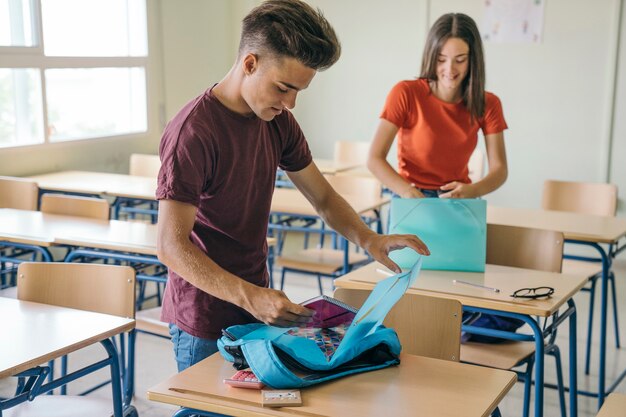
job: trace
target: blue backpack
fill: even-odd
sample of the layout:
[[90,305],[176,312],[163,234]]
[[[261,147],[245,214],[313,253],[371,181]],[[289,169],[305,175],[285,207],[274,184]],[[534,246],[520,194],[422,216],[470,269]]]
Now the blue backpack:
[[379,369],[401,363],[399,357],[401,346],[395,331],[382,325],[385,316],[417,278],[421,267],[421,256],[411,270],[390,277],[378,283],[356,315],[352,323],[344,328],[319,329],[297,328],[281,328],[258,323],[232,326],[222,331],[224,335],[218,341],[218,348],[223,357],[232,363],[236,369],[250,368],[261,382],[276,389],[283,389],[305,387],[352,374]]

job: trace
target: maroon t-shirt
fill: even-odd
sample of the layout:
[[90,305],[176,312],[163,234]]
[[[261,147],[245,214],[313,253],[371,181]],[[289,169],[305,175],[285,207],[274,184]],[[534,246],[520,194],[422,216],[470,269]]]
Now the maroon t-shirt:
[[[268,123],[255,116],[247,117],[231,111],[221,104],[210,89],[183,107],[165,128],[160,145],[161,168],[158,176],[157,199],[169,199],[191,204],[198,209],[190,240],[222,268],[258,286],[268,286],[266,235],[277,166],[286,171],[299,171],[311,163],[312,157],[303,133],[292,114],[286,110]],[[221,336],[221,329],[231,325],[253,322],[255,318],[243,309],[199,290],[170,269],[168,283],[164,294],[161,320],[173,323],[186,332],[197,337],[216,339]]]

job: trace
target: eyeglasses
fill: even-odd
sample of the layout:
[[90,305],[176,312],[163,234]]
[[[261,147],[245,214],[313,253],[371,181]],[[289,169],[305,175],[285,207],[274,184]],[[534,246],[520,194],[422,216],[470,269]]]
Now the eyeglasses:
[[543,287],[529,288],[524,288],[516,290],[510,297],[519,298],[534,299],[546,297],[551,297],[554,293],[555,289],[551,287],[541,286]]

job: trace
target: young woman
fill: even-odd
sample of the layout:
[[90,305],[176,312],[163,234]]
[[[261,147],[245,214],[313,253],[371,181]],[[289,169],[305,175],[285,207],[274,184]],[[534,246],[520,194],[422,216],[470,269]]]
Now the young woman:
[[[442,16],[435,22],[428,35],[422,61],[421,75],[418,79],[398,82],[388,95],[369,153],[368,168],[384,184],[396,194],[405,198],[435,197],[448,198],[469,198],[480,197],[500,187],[507,179],[507,166],[503,132],[507,127],[498,97],[484,90],[485,80],[485,69],[482,43],[476,24],[469,16],[458,13],[451,13]],[[468,161],[477,144],[477,131],[481,129],[485,137],[489,169],[488,175],[472,185],[468,175]],[[396,135],[398,136],[398,172],[387,162],[386,157]]]
[[[508,174],[503,132],[507,128],[500,101],[494,94],[485,91],[485,68],[482,43],[476,24],[468,15],[451,13],[442,16],[435,22],[428,35],[422,61],[421,75],[418,79],[400,82],[394,86],[387,98],[369,154],[368,168],[385,185],[402,198],[438,197],[443,198],[477,198],[495,190],[505,182]],[[477,134],[480,129],[484,134],[489,168],[488,175],[473,184],[469,178],[468,161],[477,144]],[[522,325],[523,321],[484,314],[476,318],[469,314],[462,319],[474,326],[514,331]],[[394,170],[385,158],[397,134],[399,171]],[[494,343],[503,341],[494,337],[464,334],[461,340]]]

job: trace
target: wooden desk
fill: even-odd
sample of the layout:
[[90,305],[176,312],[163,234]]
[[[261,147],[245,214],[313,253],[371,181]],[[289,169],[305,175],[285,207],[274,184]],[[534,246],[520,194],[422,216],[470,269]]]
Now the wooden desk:
[[[271,211],[275,213],[294,214],[306,216],[319,216],[313,207],[300,191],[296,189],[284,188],[276,188],[272,198]],[[343,194],[341,195],[359,215],[360,214],[377,209],[390,202],[390,197],[378,197],[364,196],[356,194]]]
[[[572,275],[493,265],[486,265],[485,273],[468,272],[423,270],[408,292],[425,295],[435,295],[439,297],[458,300],[462,305],[543,317],[548,317],[552,315],[579,291],[586,284],[586,277],[581,275]],[[373,262],[335,280],[335,287],[361,289],[371,289],[380,281],[390,276],[380,271],[388,271],[386,267],[377,262]],[[516,299],[509,296],[518,288],[548,286],[555,288],[553,296],[547,299],[533,300]],[[465,285],[452,283],[454,279],[480,284],[500,289],[500,293]]]
[[[150,389],[147,394],[148,399],[190,408],[236,416],[339,416],[343,417],[390,416],[420,416],[457,417],[489,416],[515,382],[516,376],[513,372],[478,367],[460,363],[402,354],[400,366],[352,376],[302,390],[303,407],[262,408],[260,391],[232,388],[222,383],[223,379],[232,376],[236,370],[217,353],[210,357]],[[189,391],[185,393],[173,391],[169,388],[176,388]]]
[[[612,247],[621,239],[626,236],[626,218],[589,215],[575,213],[537,209],[524,209],[487,206],[487,223],[494,224],[537,228],[562,232],[568,242],[592,247],[599,255],[599,259],[602,263],[601,297],[600,316],[600,333],[598,385],[598,392],[581,391],[581,395],[598,396],[598,409],[602,406],[606,394],[612,392],[616,387],[626,376],[626,370],[622,371],[613,384],[606,389],[606,355],[608,295],[608,283],[612,260]],[[586,370],[588,374],[590,358],[590,335],[587,341]],[[600,243],[610,245],[608,250],[602,247]]]
[[314,158],[313,161],[321,173],[331,175],[344,172],[354,169],[359,167],[363,165],[357,163],[353,163],[339,162],[332,159]]
[[489,206],[487,208],[487,223],[494,224],[535,228],[563,232],[565,239],[601,243],[614,243],[626,235],[626,218],[589,215],[567,212],[536,209],[527,209]]
[[[118,357],[114,346],[108,338],[132,330],[135,325],[135,320],[97,313],[0,297],[0,316],[2,320],[3,331],[10,343],[0,343],[0,378],[12,376],[31,369],[49,361],[98,342],[102,343],[112,360],[110,360],[111,374],[119,377],[112,378],[113,386],[115,415],[121,417],[121,387]],[[55,382],[42,385],[45,393],[46,386]]]
[[626,408],[626,395],[617,393],[613,393],[608,396],[597,417],[617,417],[624,416]]
[[[533,318],[534,316],[549,317],[567,303],[569,307],[565,312],[561,312],[561,321],[568,317],[569,325],[569,351],[570,387],[577,387],[576,334],[576,316],[575,307],[572,297],[587,283],[587,277],[583,275],[571,275],[491,265],[487,265],[484,273],[475,273],[451,271],[438,271],[422,270],[416,281],[408,291],[412,293],[430,295],[458,300],[465,306],[475,310],[492,314],[505,313],[512,313],[529,325],[533,332],[532,339],[535,344],[535,417],[543,416],[544,354],[544,339],[546,335]],[[335,280],[335,287],[365,289],[373,289],[376,283],[388,277],[383,265],[375,262],[358,269]],[[522,300],[509,297],[518,288],[548,286],[555,288],[553,296],[544,300]],[[500,289],[499,293],[471,286],[453,283],[454,279],[472,282]],[[573,388],[570,392],[570,409],[573,416],[577,415],[577,390]]]
[[28,243],[33,245],[48,246],[64,244],[68,245],[85,246],[102,249],[124,252],[130,252],[156,256],[156,242],[157,226],[138,222],[131,222],[112,220],[99,220],[80,217],[51,214],[34,211],[11,209],[0,209],[0,240],[12,242]]
[[61,192],[100,195],[107,195],[115,197],[132,198],[150,200],[154,200],[157,183],[156,178],[150,177],[135,176],[123,174],[106,173],[85,171],[63,171],[28,177],[27,178],[31,180],[36,181],[40,189]]
[[0,344],[0,378],[11,376],[100,341],[134,329],[134,320],[103,314],[18,300],[10,298],[0,297],[0,317],[3,317],[2,324],[2,331],[12,342]]

